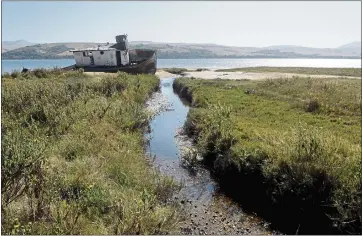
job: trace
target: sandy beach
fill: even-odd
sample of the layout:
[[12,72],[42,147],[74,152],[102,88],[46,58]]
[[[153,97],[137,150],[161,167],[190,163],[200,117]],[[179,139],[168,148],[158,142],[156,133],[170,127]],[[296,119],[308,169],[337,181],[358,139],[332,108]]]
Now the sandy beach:
[[[221,72],[213,70],[207,71],[190,71],[193,69],[190,69],[182,75],[173,74],[166,71],[161,68],[157,70],[156,75],[161,79],[165,79],[173,77],[180,77],[182,76],[187,77],[191,77],[203,79],[220,79],[243,80],[258,80],[269,79],[286,78],[290,78],[294,76],[300,77],[323,78],[342,78],[357,79],[361,79],[361,77],[346,76],[326,75],[315,75],[303,74],[291,73],[269,72]],[[95,76],[103,75],[108,74],[103,72],[85,72],[85,74]]]
[[[344,78],[357,79],[361,79],[361,77],[344,76],[324,75],[317,75],[301,74],[289,73],[267,72],[220,72],[213,70],[208,71],[193,71],[185,72],[183,76],[186,77],[192,77],[204,79],[218,79],[216,78],[222,79],[241,80],[245,79],[250,80],[275,79],[280,78],[290,78],[294,76],[302,77],[323,78]],[[156,75],[161,79],[179,76],[179,75],[172,74],[161,69],[157,69]]]

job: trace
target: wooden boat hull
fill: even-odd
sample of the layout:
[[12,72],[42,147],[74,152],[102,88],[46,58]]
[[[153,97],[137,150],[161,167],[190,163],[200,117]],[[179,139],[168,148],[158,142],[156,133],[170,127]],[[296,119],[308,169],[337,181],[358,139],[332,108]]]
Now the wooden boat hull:
[[109,67],[101,66],[81,66],[83,67],[73,65],[73,66],[62,68],[68,70],[72,68],[74,69],[78,69],[82,68],[85,72],[111,72],[115,73],[116,72],[121,71],[132,74],[155,74],[157,69],[157,58],[156,51],[152,50],[139,49],[130,50],[130,65],[126,66],[113,66]]

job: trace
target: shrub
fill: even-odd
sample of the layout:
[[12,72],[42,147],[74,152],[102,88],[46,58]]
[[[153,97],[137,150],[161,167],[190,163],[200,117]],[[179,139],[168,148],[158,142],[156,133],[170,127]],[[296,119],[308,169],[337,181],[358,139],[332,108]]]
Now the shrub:
[[19,78],[21,73],[18,71],[15,70],[10,74],[13,79]]
[[[47,74],[53,73],[49,71],[49,72],[45,69],[35,69],[31,72],[35,77],[40,78],[45,78],[49,75]],[[55,72],[54,70],[53,74]]]
[[180,75],[187,71],[187,69],[185,68],[165,68],[167,69],[163,69],[166,71],[173,74],[177,74]]
[[7,124],[2,124],[2,141],[1,145],[2,151],[2,178],[2,209],[6,209],[9,204],[15,201],[32,187],[28,184],[38,175],[41,170],[40,167],[44,159],[43,153],[45,148],[45,142],[39,137],[39,133],[32,134],[28,131],[17,128],[7,127]]
[[320,109],[320,105],[318,101],[313,99],[314,100],[310,100],[306,105],[306,111],[309,112],[316,112]]
[[198,72],[205,71],[209,71],[209,69],[205,68],[197,68],[196,71]]
[[2,74],[2,78],[11,78],[11,74],[7,72],[5,72]]

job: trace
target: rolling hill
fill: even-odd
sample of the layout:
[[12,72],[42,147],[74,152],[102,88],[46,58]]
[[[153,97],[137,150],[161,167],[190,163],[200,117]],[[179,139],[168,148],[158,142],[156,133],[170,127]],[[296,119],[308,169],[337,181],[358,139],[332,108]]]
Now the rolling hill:
[[360,41],[356,41],[356,42],[349,43],[341,46],[337,48],[343,49],[345,48],[354,49],[359,49],[360,51],[361,47],[361,43]]
[[[361,58],[361,42],[355,42],[336,48],[314,48],[289,45],[283,45],[264,47],[236,47],[213,44],[196,44],[174,43],[163,43],[143,41],[130,42],[130,48],[147,48],[157,50],[158,58]],[[28,45],[9,50],[5,47],[6,52],[2,51],[2,59],[45,59],[68,58],[72,58],[72,53],[68,51],[77,48],[94,47],[98,45],[104,45],[104,43],[72,42],[67,43],[52,43]]]
[[15,41],[2,41],[2,52],[4,52],[27,46],[34,45],[35,43],[30,42],[23,40],[17,40]]

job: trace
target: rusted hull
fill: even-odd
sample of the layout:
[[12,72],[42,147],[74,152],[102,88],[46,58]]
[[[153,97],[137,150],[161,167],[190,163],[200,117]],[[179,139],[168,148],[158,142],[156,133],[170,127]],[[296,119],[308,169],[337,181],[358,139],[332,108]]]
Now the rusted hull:
[[76,69],[82,68],[85,72],[116,72],[121,71],[132,74],[155,74],[157,69],[157,59],[156,52],[152,50],[134,49],[135,50],[130,50],[130,59],[131,65],[127,66],[107,67],[94,66],[80,67],[73,67]]

